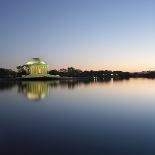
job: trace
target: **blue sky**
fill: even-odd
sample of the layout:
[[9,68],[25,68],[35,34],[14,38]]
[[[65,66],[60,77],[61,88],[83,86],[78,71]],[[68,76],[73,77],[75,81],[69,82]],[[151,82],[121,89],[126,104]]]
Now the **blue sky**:
[[0,67],[12,68],[15,69],[17,65],[21,65],[30,58],[35,57],[40,57],[48,63],[51,69],[57,69],[70,66],[76,67],[85,70],[93,69],[97,70],[104,69],[131,71],[144,70],[155,68],[155,1],[153,0],[0,0]]

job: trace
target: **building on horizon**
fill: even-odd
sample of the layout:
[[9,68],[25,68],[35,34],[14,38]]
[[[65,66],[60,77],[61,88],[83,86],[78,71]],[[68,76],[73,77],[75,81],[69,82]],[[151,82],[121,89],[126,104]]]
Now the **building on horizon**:
[[28,74],[34,75],[39,74],[47,74],[48,72],[48,67],[47,63],[39,58],[34,58],[30,59],[28,62],[27,61],[25,65],[28,67]]
[[47,75],[48,73],[48,64],[44,61],[39,58],[32,58],[23,65],[21,66],[19,66],[16,68],[22,72],[25,72],[26,75],[31,75],[29,76],[38,75]]

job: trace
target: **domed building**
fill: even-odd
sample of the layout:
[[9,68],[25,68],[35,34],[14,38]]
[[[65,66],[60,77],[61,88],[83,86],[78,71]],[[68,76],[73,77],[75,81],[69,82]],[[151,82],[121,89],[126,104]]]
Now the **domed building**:
[[39,58],[33,58],[31,59],[24,64],[23,66],[19,66],[19,69],[17,66],[18,70],[20,70],[25,71],[27,75],[44,75],[48,74],[48,67],[47,63]]
[[48,72],[48,67],[47,63],[39,58],[33,58],[31,59],[27,62],[26,62],[25,66],[29,67],[28,68],[28,70],[29,74],[33,75],[31,74],[47,74]]
[[54,75],[48,74],[48,64],[44,61],[39,58],[32,58],[23,65],[17,66],[18,76],[17,74],[17,79],[24,79],[22,80],[29,79],[35,79],[35,80],[39,78],[40,79],[54,79],[52,78],[57,79],[61,78],[60,77],[59,75]]

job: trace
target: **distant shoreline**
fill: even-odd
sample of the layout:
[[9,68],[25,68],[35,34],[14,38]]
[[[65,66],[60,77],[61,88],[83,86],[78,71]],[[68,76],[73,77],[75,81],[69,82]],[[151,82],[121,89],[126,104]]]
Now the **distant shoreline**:
[[155,79],[155,77],[136,77],[120,78],[115,78],[99,79],[95,78],[97,79],[95,79],[87,77],[34,77],[30,78],[0,78],[0,82],[7,81],[11,82],[26,81],[50,81],[54,80],[52,81],[59,80],[63,80],[61,81],[65,80],[63,81],[67,80],[65,81],[74,80],[72,81],[77,80],[82,80],[97,81],[103,81],[118,80],[128,80],[132,78],[138,79],[139,78],[154,79]]
[[92,80],[88,77],[33,77],[29,78],[19,77],[17,78],[0,78],[0,81],[43,81],[58,80]]
[[12,70],[8,69],[0,68],[0,81],[29,81],[34,80],[32,81],[39,80],[43,81],[54,80],[92,80],[105,81],[113,79],[116,80],[126,79],[133,78],[155,78],[155,71],[148,71],[129,73],[131,72],[116,71],[104,70],[96,71],[90,70],[92,71],[82,71],[78,69],[71,67],[70,67],[67,69],[53,70],[47,72],[49,73],[45,74],[24,74],[24,72],[16,72]]

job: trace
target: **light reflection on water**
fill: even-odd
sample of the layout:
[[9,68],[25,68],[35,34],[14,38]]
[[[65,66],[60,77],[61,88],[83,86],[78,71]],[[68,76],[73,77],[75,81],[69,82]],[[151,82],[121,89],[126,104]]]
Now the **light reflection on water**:
[[49,87],[48,83],[44,82],[22,82],[19,84],[18,82],[18,92],[24,94],[29,100],[33,100],[35,101],[43,99],[47,96],[48,96],[49,91]]
[[[49,88],[54,89],[58,88],[72,90],[79,87],[84,87],[88,86],[89,87],[93,87],[94,84],[97,85],[101,83],[101,82],[91,81],[86,80],[86,81],[73,80],[67,81],[61,81],[57,80],[59,81],[49,81],[45,82],[39,81],[30,81],[14,82],[10,82],[6,81],[0,82],[0,91],[9,90],[13,88],[13,87],[17,87],[18,89],[18,93],[22,95],[22,94],[27,97],[27,99],[34,101],[42,100],[43,99],[49,95]],[[102,81],[102,85],[103,84],[107,84],[113,82],[110,80],[106,81]]]
[[[12,82],[0,82],[0,154],[47,154],[79,154],[77,155],[106,154],[110,155],[117,154],[133,155],[142,154],[151,155],[155,154],[155,122],[155,80],[147,79],[131,79],[129,80],[93,82],[87,81],[58,81],[38,82],[26,81],[14,83]],[[28,104],[30,103],[37,103],[35,104]]]

